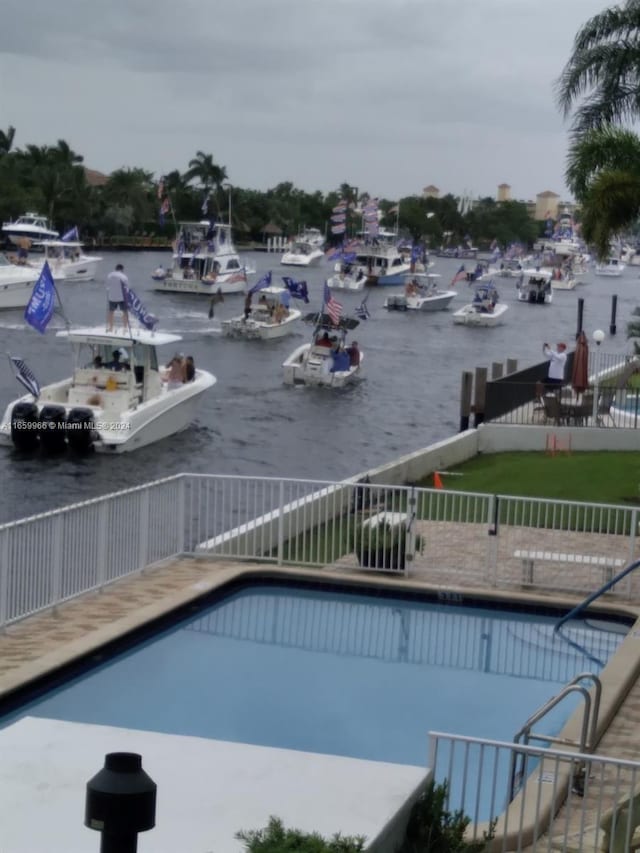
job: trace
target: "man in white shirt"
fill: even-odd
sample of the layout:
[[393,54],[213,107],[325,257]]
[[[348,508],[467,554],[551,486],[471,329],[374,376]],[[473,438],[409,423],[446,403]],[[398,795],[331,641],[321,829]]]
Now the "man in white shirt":
[[564,376],[567,357],[566,352],[566,343],[558,343],[555,350],[551,349],[548,343],[543,344],[543,352],[545,356],[550,362],[548,372],[548,384],[553,385],[560,386],[564,384]]
[[107,276],[106,285],[108,305],[107,326],[107,331],[113,331],[114,313],[118,308],[122,313],[122,323],[124,329],[129,329],[129,322],[127,309],[123,289],[123,283],[128,286],[128,279],[124,272],[124,268],[122,264],[118,264],[112,272]]

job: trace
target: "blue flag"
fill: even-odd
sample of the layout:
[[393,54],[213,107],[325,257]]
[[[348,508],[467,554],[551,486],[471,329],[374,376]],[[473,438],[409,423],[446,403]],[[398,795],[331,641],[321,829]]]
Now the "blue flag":
[[152,331],[158,322],[158,318],[149,313],[141,301],[125,281],[122,281],[121,284],[125,303],[128,309],[136,318],[142,327]]
[[248,293],[253,294],[271,285],[272,277],[271,271],[270,271],[264,275],[249,289]]
[[60,239],[65,242],[72,241],[79,242],[79,234],[77,226],[74,226],[73,228],[64,233]]
[[289,293],[295,298],[303,300],[307,305],[309,302],[307,282],[303,281],[296,281],[289,277],[282,276],[282,279]]
[[38,331],[43,334],[54,312],[56,292],[54,281],[48,264],[46,260],[39,277],[35,284],[29,301],[25,309],[24,315],[26,322]]

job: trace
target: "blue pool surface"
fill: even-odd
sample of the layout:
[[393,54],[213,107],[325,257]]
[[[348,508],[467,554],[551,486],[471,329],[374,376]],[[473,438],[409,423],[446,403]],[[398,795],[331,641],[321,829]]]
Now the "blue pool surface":
[[[265,584],[240,589],[141,644],[102,663],[2,718],[3,725],[25,715],[211,738],[399,763],[426,766],[429,729],[509,741],[527,718],[579,672],[598,672],[623,639],[628,628],[613,621],[575,622],[566,628],[572,644],[552,633],[557,617],[478,607]],[[572,699],[546,718],[544,733],[558,733],[576,705]]]

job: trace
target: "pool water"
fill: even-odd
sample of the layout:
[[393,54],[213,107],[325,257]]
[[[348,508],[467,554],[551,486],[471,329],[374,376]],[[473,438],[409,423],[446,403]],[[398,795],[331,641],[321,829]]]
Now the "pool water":
[[[615,622],[575,622],[565,629],[571,644],[552,632],[557,617],[442,603],[264,584],[236,590],[194,616],[56,688],[1,720],[4,725],[24,715],[188,735],[423,766],[427,763],[428,731],[433,730],[511,741],[526,719],[575,675],[585,671],[598,672],[623,639],[627,628]],[[562,704],[535,729],[552,735],[560,730],[577,704],[573,699]]]

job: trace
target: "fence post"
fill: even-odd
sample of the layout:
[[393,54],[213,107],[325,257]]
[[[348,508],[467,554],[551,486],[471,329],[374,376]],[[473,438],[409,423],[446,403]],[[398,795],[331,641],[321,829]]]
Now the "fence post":
[[138,559],[139,569],[144,570],[148,563],[149,526],[150,510],[149,486],[140,491],[139,526]]
[[55,524],[53,534],[52,552],[51,556],[52,570],[51,574],[52,582],[52,597],[53,611],[55,614],[58,604],[62,598],[62,554],[63,532],[63,525],[67,514],[61,512],[55,518]]
[[489,495],[487,521],[488,542],[487,547],[487,577],[491,586],[496,587],[497,583],[498,531],[498,511],[499,503],[497,495]]
[[[638,533],[640,532],[638,528],[638,510],[634,507],[631,512],[630,534],[628,563],[632,563],[635,558],[635,544]],[[627,577],[627,585],[626,596],[629,600],[631,597],[631,573]]]
[[9,553],[9,541],[10,531],[15,528],[6,527],[0,534],[0,630],[5,631],[8,619],[8,605]]
[[413,561],[415,553],[416,533],[415,529],[416,523],[416,504],[417,502],[415,486],[411,486],[407,496],[407,504],[405,529],[406,533],[405,542],[405,547],[404,576],[409,578],[409,564]]
[[281,479],[279,483],[279,498],[278,519],[277,542],[277,565],[282,567],[283,561],[284,524],[283,514],[284,496],[284,481]]
[[108,518],[110,514],[111,501],[104,501],[104,506],[100,508],[98,520],[97,543],[97,555],[96,578],[97,585],[100,590],[105,586],[106,580],[106,557]]
[[[176,555],[185,554],[185,533],[187,518],[186,484],[185,482],[186,474],[181,474],[177,484],[178,488],[178,494],[177,498],[179,507],[181,507],[181,511],[176,514],[178,529],[176,532]],[[190,546],[190,552],[194,549]]]

